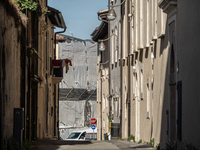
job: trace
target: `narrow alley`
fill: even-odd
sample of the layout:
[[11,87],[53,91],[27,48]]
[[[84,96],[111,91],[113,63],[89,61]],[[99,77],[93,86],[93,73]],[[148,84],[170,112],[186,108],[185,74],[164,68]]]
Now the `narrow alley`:
[[30,149],[31,150],[156,150],[149,144],[142,144],[144,143],[139,144],[132,142],[124,141],[120,140],[102,141],[54,141],[44,140],[42,141],[34,142]]
[[200,0],[0,0],[0,150],[65,150],[77,150],[81,149],[90,150],[130,150],[134,149],[141,150],[149,149],[168,150],[200,150],[200,108],[200,94],[199,90],[200,80],[200,35]]

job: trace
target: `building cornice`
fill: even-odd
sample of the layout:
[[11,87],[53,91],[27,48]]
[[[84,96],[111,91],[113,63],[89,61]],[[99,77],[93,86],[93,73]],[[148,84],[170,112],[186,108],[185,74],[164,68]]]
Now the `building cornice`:
[[158,4],[158,5],[162,10],[163,8],[163,12],[168,13],[168,11],[174,8],[176,8],[177,4],[177,0],[161,0]]
[[[104,21],[102,21],[99,27],[98,27],[93,31],[91,35],[93,40],[97,42],[99,40],[97,39],[102,39],[106,37],[108,33],[108,23]],[[102,18],[100,19],[106,20],[107,12],[108,14],[108,9],[100,11],[96,14]]]

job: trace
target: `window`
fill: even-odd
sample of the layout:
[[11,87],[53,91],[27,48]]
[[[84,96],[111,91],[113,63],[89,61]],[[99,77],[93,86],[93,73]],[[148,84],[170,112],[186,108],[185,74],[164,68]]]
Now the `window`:
[[147,117],[149,120],[150,116],[150,88],[148,83],[147,85]]
[[[90,134],[86,133],[85,136],[85,140],[94,140],[92,139],[97,140],[97,133],[92,134],[94,133],[88,133]],[[93,137],[94,134],[94,139]]]
[[105,94],[103,94],[103,105],[102,103],[103,107],[103,112],[105,112],[105,104],[106,106],[105,102],[106,104],[105,98]]
[[[111,64],[114,64],[114,53],[115,45],[115,41],[114,40],[115,36],[113,35],[111,38],[112,43],[111,44]],[[114,30],[112,30],[112,34],[114,34]]]
[[115,37],[115,64],[117,62],[118,56],[118,34],[117,27],[115,27],[115,35],[117,35],[113,37]]
[[68,137],[68,139],[74,139],[78,138],[81,132],[73,132],[75,133],[71,133]]

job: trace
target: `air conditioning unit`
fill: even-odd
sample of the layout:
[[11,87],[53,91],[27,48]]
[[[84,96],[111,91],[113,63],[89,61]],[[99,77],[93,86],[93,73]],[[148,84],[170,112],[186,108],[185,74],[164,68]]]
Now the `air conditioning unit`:
[[175,73],[171,73],[170,75],[169,73],[169,85],[173,85],[176,84],[175,75]]
[[150,112],[148,110],[147,115],[147,119],[150,119]]
[[143,94],[142,92],[141,94],[141,100],[143,100],[144,99]]

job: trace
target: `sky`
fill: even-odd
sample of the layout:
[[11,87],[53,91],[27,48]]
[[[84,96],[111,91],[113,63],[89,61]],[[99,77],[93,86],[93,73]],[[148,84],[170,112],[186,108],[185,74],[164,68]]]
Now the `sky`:
[[[84,39],[91,39],[91,34],[95,29],[97,27],[101,24],[101,21],[98,20],[98,16],[97,13],[98,11],[107,9],[108,1],[109,0],[48,0],[48,6],[52,7],[58,10],[62,13],[65,23],[67,27],[65,34],[64,32],[63,34],[72,36],[77,38]],[[57,28],[56,27],[55,32],[64,30],[61,28]]]

